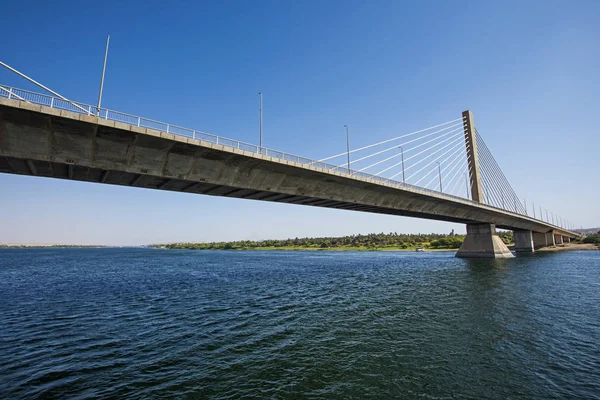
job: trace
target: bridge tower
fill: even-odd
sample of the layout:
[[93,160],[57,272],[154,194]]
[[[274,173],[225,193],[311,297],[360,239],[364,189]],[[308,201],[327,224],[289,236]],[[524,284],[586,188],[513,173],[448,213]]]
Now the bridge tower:
[[[456,256],[463,258],[510,258],[514,256],[507,247],[497,233],[495,224],[491,223],[471,223],[467,225],[467,235]],[[464,127],[465,143],[467,155],[467,164],[469,168],[470,187],[472,200],[478,203],[485,203],[482,190],[479,158],[477,148],[476,134],[473,115],[469,109],[462,113]]]
[[471,196],[472,200],[481,203],[483,199],[480,170],[479,159],[478,155],[474,121],[472,111],[467,110],[462,113],[464,128],[465,140],[467,155],[467,165],[470,166],[469,173]]

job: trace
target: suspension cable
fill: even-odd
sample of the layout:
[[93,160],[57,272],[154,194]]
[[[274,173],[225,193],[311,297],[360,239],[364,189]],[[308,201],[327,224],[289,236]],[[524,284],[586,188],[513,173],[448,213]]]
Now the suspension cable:
[[[433,146],[414,155],[405,160],[405,162],[425,152],[430,150],[435,147],[440,145],[442,143],[452,139],[451,141],[439,149],[429,154],[430,156],[436,154],[442,150],[456,143],[461,141],[461,135],[457,135],[449,138]],[[375,175],[379,175],[401,164],[401,162],[393,165],[375,174]],[[424,161],[427,158],[422,158],[422,159],[411,165],[404,170],[408,170]]]
[[319,160],[319,162],[323,162],[334,158],[353,153],[359,151],[386,143],[406,137],[410,136],[430,130],[459,121],[463,121],[463,118],[459,118],[447,122],[430,127],[417,131],[407,134],[390,139],[386,140],[357,149],[347,152],[342,153],[332,156]]
[[[455,129],[451,131],[438,136],[426,142],[412,148],[416,148],[432,141],[434,141],[449,134],[457,132],[463,129],[462,124],[453,125],[448,127],[420,137],[402,143],[371,154],[355,160],[351,162],[351,164],[359,162],[363,160],[386,152],[411,143],[421,140],[426,137],[436,134],[460,125],[460,127]],[[346,165],[345,163],[341,165]]]

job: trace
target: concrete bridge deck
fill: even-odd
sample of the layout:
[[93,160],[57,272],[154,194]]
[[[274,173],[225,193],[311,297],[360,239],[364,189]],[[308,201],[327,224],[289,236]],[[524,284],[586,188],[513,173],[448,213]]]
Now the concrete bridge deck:
[[393,185],[346,173],[290,161],[231,147],[95,117],[33,104],[24,101],[0,99],[0,172],[57,178],[136,187],[323,207],[422,218],[469,224],[478,223],[495,224],[498,228],[546,233],[550,232],[565,237],[577,237],[575,233],[533,218],[469,200],[408,185]]

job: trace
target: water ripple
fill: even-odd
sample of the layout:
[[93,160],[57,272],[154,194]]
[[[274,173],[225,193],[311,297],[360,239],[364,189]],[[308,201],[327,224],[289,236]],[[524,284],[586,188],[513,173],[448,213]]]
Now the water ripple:
[[450,253],[383,252],[379,253],[221,252],[164,251],[146,249],[47,249],[39,250],[0,250],[0,377],[0,398],[22,399],[39,398],[113,399],[133,398],[326,398],[330,399],[399,398],[449,399],[562,398],[600,399],[600,253],[592,252],[545,255],[501,261],[471,261],[457,259]]

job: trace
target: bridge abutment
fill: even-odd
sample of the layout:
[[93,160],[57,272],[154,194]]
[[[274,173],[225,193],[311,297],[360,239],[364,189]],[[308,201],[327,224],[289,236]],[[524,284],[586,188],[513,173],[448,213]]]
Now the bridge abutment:
[[464,241],[455,257],[468,258],[510,258],[514,257],[497,233],[495,224],[481,223],[476,224],[467,224],[467,235]]
[[530,253],[534,252],[534,242],[533,235],[532,231],[522,230],[524,231],[516,230],[513,231],[514,235],[515,245],[515,251],[518,252],[530,252]]

